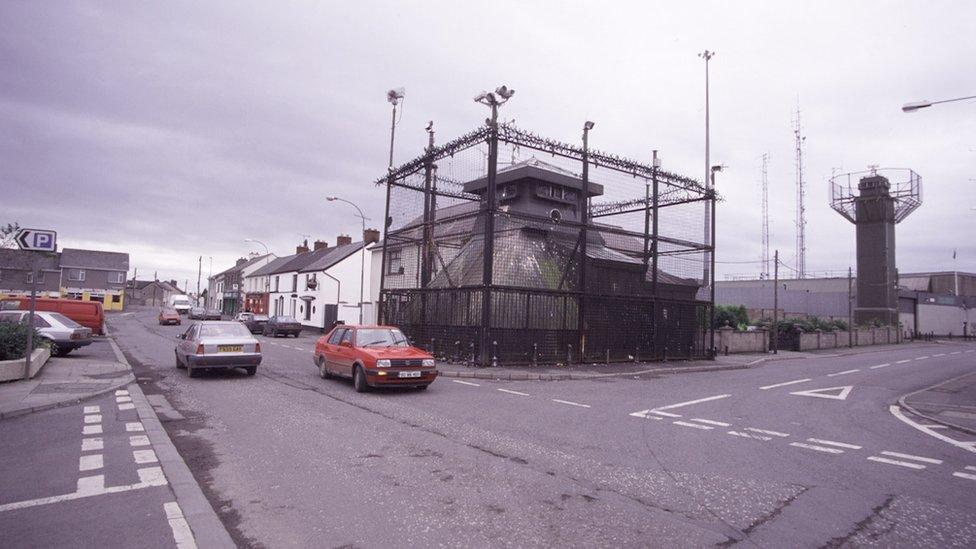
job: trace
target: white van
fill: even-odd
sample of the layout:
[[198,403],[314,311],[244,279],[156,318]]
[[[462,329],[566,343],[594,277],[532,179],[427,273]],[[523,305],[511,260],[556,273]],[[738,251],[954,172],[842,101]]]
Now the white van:
[[169,306],[176,310],[180,314],[187,314],[191,307],[191,303],[189,299],[186,295],[179,294],[170,296],[169,301]]

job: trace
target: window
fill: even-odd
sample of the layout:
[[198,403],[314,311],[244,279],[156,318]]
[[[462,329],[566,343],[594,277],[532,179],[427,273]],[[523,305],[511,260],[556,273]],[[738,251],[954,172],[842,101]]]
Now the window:
[[311,305],[307,302],[304,307],[304,320],[309,321],[311,320],[311,313],[312,315]]
[[344,333],[348,329],[342,328],[338,328],[333,332],[327,342],[332,345],[338,345],[341,340]]
[[275,280],[275,292],[278,292],[279,290],[280,277],[276,275]]
[[[33,285],[34,281],[33,273],[29,271],[26,276],[26,282]],[[38,277],[37,284],[44,284],[44,275],[45,273],[41,271]]]
[[108,276],[108,283],[121,284],[124,282],[124,273],[120,272],[110,272]]
[[402,274],[404,271],[401,256],[401,250],[397,249],[398,250],[388,250],[388,269],[387,274]]
[[69,281],[85,281],[86,277],[85,271],[80,269],[69,269]]
[[505,184],[502,189],[502,198],[505,199],[515,197],[517,194],[517,186],[514,184]]
[[298,275],[294,274],[292,278],[293,278],[292,283],[292,290],[293,292],[297,291],[298,287]]
[[351,329],[346,329],[342,336],[341,343],[345,343],[347,342],[351,344],[352,340],[353,330]]
[[116,303],[121,303],[121,294],[116,294],[112,295],[112,303],[118,304]]

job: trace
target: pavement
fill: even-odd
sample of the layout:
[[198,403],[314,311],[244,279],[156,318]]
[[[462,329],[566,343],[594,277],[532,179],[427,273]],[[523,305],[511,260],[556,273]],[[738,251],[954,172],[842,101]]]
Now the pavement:
[[941,382],[921,390],[906,395],[899,400],[901,404],[915,414],[945,426],[955,428],[976,435],[976,371]]

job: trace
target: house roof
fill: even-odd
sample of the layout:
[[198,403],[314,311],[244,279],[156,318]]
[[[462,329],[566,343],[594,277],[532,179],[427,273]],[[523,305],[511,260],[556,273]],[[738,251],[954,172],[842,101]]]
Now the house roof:
[[270,261],[266,264],[248,275],[248,278],[262,276],[266,276],[275,272],[281,267],[296,257],[297,254],[288,256],[278,257]]
[[37,267],[42,270],[59,270],[59,254],[48,255],[16,249],[0,248],[0,269],[31,270],[33,261],[37,261]]
[[230,273],[242,271],[244,269],[265,258],[271,254],[262,255],[253,257],[247,260],[246,262],[239,265],[235,265],[216,274],[209,278],[216,278],[221,276],[225,276]]
[[[569,171],[532,157],[526,160],[510,165],[498,170],[496,174],[496,184],[500,185],[515,181],[532,179],[560,185],[571,188],[581,189],[583,185],[581,177]],[[465,183],[462,189],[466,192],[479,193],[486,188],[488,180],[486,176]],[[603,195],[603,185],[589,181],[587,185],[587,196],[593,196]]]
[[85,269],[108,270],[127,272],[129,269],[129,255],[126,253],[102,251],[64,248],[61,254],[60,264],[62,268],[78,268]]
[[348,244],[327,248],[328,252],[313,262],[300,269],[299,272],[323,271],[333,266],[339,262],[360,250],[363,246],[363,242],[356,242]]
[[301,271],[306,267],[322,258],[330,252],[332,248],[321,248],[321,249],[297,254],[290,257],[293,258],[268,274],[277,274],[287,272],[296,272]]

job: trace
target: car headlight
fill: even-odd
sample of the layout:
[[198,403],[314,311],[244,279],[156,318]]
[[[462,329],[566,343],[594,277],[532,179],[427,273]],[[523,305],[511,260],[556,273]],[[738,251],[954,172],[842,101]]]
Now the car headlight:
[[433,359],[423,359],[422,364],[423,367],[434,367],[435,365],[435,360]]
[[376,366],[380,368],[390,367],[390,360],[386,359],[380,359],[376,361]]

